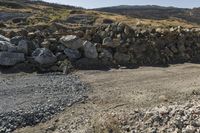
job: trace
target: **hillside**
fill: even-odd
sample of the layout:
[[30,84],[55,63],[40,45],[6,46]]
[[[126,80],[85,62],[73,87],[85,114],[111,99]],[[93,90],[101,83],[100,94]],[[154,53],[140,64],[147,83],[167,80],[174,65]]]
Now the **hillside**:
[[108,7],[96,9],[93,10],[95,10],[107,12],[130,16],[136,18],[150,19],[163,20],[173,18],[181,19],[189,22],[196,23],[200,24],[200,8],[189,9],[185,8],[166,7],[156,6],[135,6],[126,6],[124,5],[122,6]]
[[[11,0],[0,0],[0,22],[8,27],[14,28],[19,27],[32,26],[41,24],[50,25],[55,22],[58,22],[64,24],[71,24],[73,23],[75,27],[80,26],[80,24],[97,25],[101,24],[105,22],[122,22],[127,24],[131,26],[150,27],[172,27],[179,26],[191,28],[192,27],[198,27],[198,25],[193,23],[188,22],[184,20],[175,18],[167,17],[170,14],[182,14],[187,11],[181,9],[171,8],[174,9],[169,11],[168,12],[169,8],[163,9],[162,8],[163,12],[168,11],[165,16],[162,13],[162,19],[157,19],[159,15],[157,13],[161,7],[151,7],[152,11],[149,11],[148,5],[145,10],[141,7],[133,7],[135,8],[125,6],[96,9],[100,11],[90,10],[83,9],[83,8],[65,5],[54,4],[40,1],[18,0],[19,1]],[[198,16],[198,9],[194,9],[195,15]],[[99,12],[99,11],[115,12],[113,13]],[[126,16],[125,17],[126,13],[127,13],[133,17]],[[119,11],[122,12],[122,15],[117,14]],[[133,8],[135,10],[133,15],[132,12]],[[194,17],[194,21],[199,18]],[[76,20],[74,23],[74,18]],[[70,20],[73,19],[73,22]],[[152,14],[152,16],[148,14]]]

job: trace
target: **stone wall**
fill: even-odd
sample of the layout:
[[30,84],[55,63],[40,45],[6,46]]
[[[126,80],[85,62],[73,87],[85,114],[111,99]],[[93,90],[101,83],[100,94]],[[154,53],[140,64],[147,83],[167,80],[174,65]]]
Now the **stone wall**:
[[[95,68],[103,66],[113,67],[116,66],[123,66],[166,65],[176,63],[193,62],[197,63],[200,62],[200,31],[193,29],[187,29],[180,27],[175,27],[168,29],[163,29],[159,28],[155,29],[147,29],[136,27],[130,27],[122,23],[115,23],[107,25],[102,25],[95,27],[89,27],[91,28],[84,27],[77,29],[69,28],[61,24],[52,25],[51,27],[46,26],[42,27],[34,27],[20,30],[16,32],[3,33],[9,38],[0,35],[0,54],[11,54],[6,58],[11,62],[5,62],[4,56],[0,56],[1,64],[3,66],[9,65],[14,66],[22,62],[30,65],[36,66],[37,69],[45,69],[56,71],[69,71],[74,66],[78,68]],[[20,60],[16,60],[12,58],[11,53],[12,55],[16,54],[20,56]],[[23,60],[21,56],[25,56]]]
[[169,29],[149,29],[131,28],[121,23],[118,24],[106,25],[96,28],[93,32],[87,33],[86,38],[95,43],[99,43],[98,51],[100,52],[100,56],[102,51],[109,51],[113,57],[113,61],[119,64],[125,64],[148,65],[159,65],[176,63],[189,62],[199,62],[200,52],[200,32],[192,29],[184,29],[180,27],[173,28]]

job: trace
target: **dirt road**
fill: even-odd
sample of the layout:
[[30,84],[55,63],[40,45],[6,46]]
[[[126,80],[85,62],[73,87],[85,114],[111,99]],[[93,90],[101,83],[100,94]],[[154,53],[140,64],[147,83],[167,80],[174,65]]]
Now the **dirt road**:
[[88,101],[85,103],[75,105],[65,111],[50,121],[46,123],[33,127],[29,127],[16,131],[21,133],[30,132],[52,132],[56,133],[65,132],[75,132],[79,133],[86,132],[93,132],[92,129],[96,123],[96,119],[103,114],[107,113],[118,112],[122,111],[128,112],[137,108],[144,108],[153,107],[162,104],[167,105],[176,102],[180,104],[190,99],[195,95],[199,95],[200,89],[200,64],[181,64],[179,65],[173,65],[169,67],[165,68],[157,67],[141,67],[137,69],[114,69],[107,71],[93,70],[83,71],[79,71],[75,73],[80,76],[81,80],[91,85],[92,91],[88,94],[89,96]]

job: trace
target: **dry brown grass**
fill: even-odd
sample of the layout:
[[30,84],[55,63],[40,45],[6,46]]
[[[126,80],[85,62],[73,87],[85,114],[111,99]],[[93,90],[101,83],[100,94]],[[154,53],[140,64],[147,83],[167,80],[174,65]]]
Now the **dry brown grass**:
[[135,26],[138,25],[136,26],[153,27],[171,27],[180,26],[188,28],[199,27],[199,25],[191,23],[185,22],[185,21],[173,18],[174,19],[160,20],[145,19],[141,19],[130,17],[125,16],[116,14],[101,12],[96,12],[97,15],[98,13],[98,18],[96,22],[97,24],[102,22],[102,19],[110,19],[118,22],[122,22],[127,24],[131,26]]
[[[173,18],[165,20],[159,20],[145,19],[141,19],[125,16],[112,13],[101,12],[90,10],[84,10],[80,13],[91,15],[97,18],[95,24],[98,25],[102,23],[104,19],[110,19],[114,21],[121,22],[131,26],[151,27],[171,27],[180,26],[188,28],[199,27],[200,27],[199,25],[187,22],[179,19]],[[35,14],[30,18],[30,21],[32,22],[28,23],[33,25],[39,23],[51,23],[52,21],[61,20],[65,20],[70,14],[71,10],[65,9],[66,8],[60,9],[55,9],[52,7],[41,5],[42,6],[33,4],[23,9],[18,9],[8,8],[0,6],[0,12],[26,12]],[[44,17],[49,19],[45,21],[46,20],[42,19]]]

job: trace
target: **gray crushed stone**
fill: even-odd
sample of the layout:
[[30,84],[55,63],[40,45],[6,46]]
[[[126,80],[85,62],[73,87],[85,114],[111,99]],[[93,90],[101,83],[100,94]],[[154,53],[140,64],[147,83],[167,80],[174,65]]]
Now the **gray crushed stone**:
[[84,101],[86,98],[86,92],[89,88],[84,84],[82,83],[76,75],[64,75],[57,73],[50,73],[46,74],[25,74],[23,75],[17,74],[1,75],[0,78],[0,133],[7,133],[11,132],[16,129],[21,127],[30,126],[34,125],[40,122],[43,122],[50,119],[54,115],[61,111],[66,107],[71,105],[77,102]]

